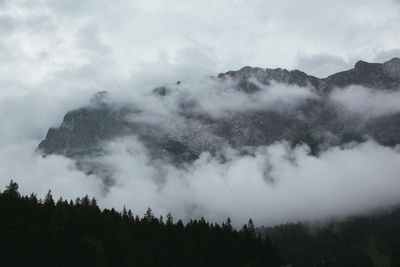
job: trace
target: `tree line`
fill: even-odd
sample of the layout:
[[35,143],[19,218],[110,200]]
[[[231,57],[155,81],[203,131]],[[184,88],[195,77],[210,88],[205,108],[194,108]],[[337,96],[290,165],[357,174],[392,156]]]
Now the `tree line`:
[[339,221],[324,222],[320,225],[307,223],[291,223],[270,227],[261,227],[260,231],[263,235],[268,236],[276,243],[283,257],[294,266],[298,267],[319,266],[356,267],[400,267],[400,207],[394,207],[389,210],[384,210],[371,214],[350,217]]
[[120,212],[113,209],[99,209],[96,199],[86,196],[68,201],[61,198],[55,202],[50,191],[42,201],[36,195],[22,196],[18,191],[18,184],[13,181],[0,194],[0,266],[141,266],[243,266],[282,266],[284,262],[277,248],[268,237],[262,237],[256,230],[251,220],[240,230],[233,229],[229,218],[225,223],[220,224],[207,222],[204,218],[192,220],[185,224],[180,219],[175,222],[170,214],[165,217],[156,218],[150,208],[143,216],[134,215],[131,210],[124,209]]

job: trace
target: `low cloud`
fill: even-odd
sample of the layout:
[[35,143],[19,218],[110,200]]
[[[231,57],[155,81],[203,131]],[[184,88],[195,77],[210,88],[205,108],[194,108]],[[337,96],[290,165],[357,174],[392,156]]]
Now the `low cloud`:
[[149,155],[146,147],[135,138],[128,137],[108,143],[106,155],[90,159],[113,169],[113,183],[105,193],[101,179],[93,175],[88,176],[77,170],[73,161],[60,156],[51,156],[44,158],[31,151],[36,147],[34,143],[8,146],[1,149],[1,182],[4,186],[10,177],[19,182],[23,193],[37,192],[42,198],[49,188],[56,197],[60,196],[72,198],[87,194],[97,198],[102,207],[113,207],[120,208],[125,205],[136,213],[143,214],[147,207],[152,207],[157,214],[165,214],[170,211],[177,217],[185,219],[203,216],[212,221],[224,221],[229,215],[238,227],[251,217],[259,224],[274,224],[292,221],[323,219],[333,216],[343,216],[397,204],[400,200],[398,195],[400,163],[400,153],[396,149],[383,147],[372,141],[342,148],[332,147],[317,157],[310,155],[308,147],[303,145],[291,148],[285,141],[268,146],[247,149],[250,154],[244,155],[233,149],[223,150],[225,161],[206,153],[201,154],[199,160],[180,168],[162,161],[154,161]]
[[339,109],[342,109],[341,113],[350,113],[367,119],[370,118],[394,114],[400,112],[400,92],[398,91],[375,90],[359,86],[350,86],[346,88],[334,90],[330,95],[330,100],[335,104],[339,105]]
[[[77,169],[75,161],[59,156],[51,155],[44,158],[35,151],[48,126],[59,124],[65,112],[89,102],[90,90],[81,96],[78,89],[64,92],[63,101],[58,100],[59,92],[43,91],[41,95],[30,93],[2,98],[1,119],[8,122],[1,132],[0,165],[0,180],[3,189],[10,179],[15,179],[20,185],[23,193],[37,192],[42,198],[50,188],[55,197],[76,198],[87,194],[98,199],[100,206],[121,209],[124,205],[140,215],[150,206],[158,214],[173,213],[174,217],[186,219],[203,216],[212,221],[224,221],[229,215],[238,227],[251,217],[259,224],[274,224],[302,220],[313,220],[364,212],[375,208],[397,204],[400,200],[398,195],[400,163],[400,153],[395,148],[383,147],[371,140],[362,144],[353,144],[343,147],[328,147],[317,156],[311,155],[308,147],[304,145],[292,147],[284,140],[269,146],[248,147],[245,154],[227,146],[216,154],[202,153],[196,161],[178,167],[161,158],[153,159],[144,143],[132,135],[105,144],[105,155],[85,159],[84,163],[101,166],[97,172],[105,171],[106,175],[99,173],[88,175]],[[253,81],[260,89],[257,93],[249,94],[235,90],[236,82],[232,80],[223,81],[213,78],[190,80],[179,85],[167,86],[171,93],[165,97],[155,96],[150,87],[127,91],[129,82],[109,93],[107,101],[115,103],[125,102],[144,110],[142,120],[158,122],[162,121],[178,123],[179,104],[183,100],[196,103],[194,111],[218,118],[225,117],[232,113],[262,110],[271,110],[286,112],[306,100],[319,98],[311,89],[279,84],[263,85]],[[329,99],[346,114],[355,114],[369,118],[399,112],[400,95],[396,92],[376,91],[357,86],[352,86],[345,89],[333,91]],[[103,180],[107,175],[108,179],[106,188]]]
[[237,82],[232,80],[206,79],[200,82],[198,81],[186,83],[175,87],[170,96],[165,97],[162,101],[168,105],[167,107],[170,111],[180,106],[180,103],[188,103],[192,105],[192,112],[199,114],[204,114],[214,118],[219,118],[229,116],[236,113],[266,110],[274,110],[287,111],[294,108],[299,104],[308,99],[317,98],[317,95],[309,88],[292,85],[280,84],[274,83],[268,86],[260,83],[250,77],[249,82],[258,88],[258,91],[250,94],[237,89]]
[[97,159],[108,164],[116,165],[118,170],[116,185],[112,187],[101,203],[109,207],[124,203],[142,213],[148,205],[160,213],[171,211],[176,215],[183,218],[204,216],[211,220],[222,221],[229,215],[237,225],[243,224],[251,217],[259,224],[276,224],[290,221],[324,219],[331,216],[340,216],[364,212],[374,208],[397,204],[400,200],[398,193],[400,182],[397,174],[400,170],[400,153],[394,149],[382,147],[372,141],[344,148],[334,147],[316,157],[310,155],[308,147],[300,146],[293,149],[287,143],[283,142],[264,147],[252,148],[252,154],[244,156],[231,148],[223,152],[227,160],[223,162],[207,153],[203,153],[198,160],[182,169],[166,164],[152,163],[143,150],[135,141],[110,144],[112,155]]
[[77,197],[81,197],[87,194],[92,196],[101,197],[101,193],[102,181],[96,177],[86,175],[76,168],[74,161],[61,156],[53,155],[45,158],[41,155],[35,152],[37,145],[36,139],[27,141],[19,140],[21,141],[6,144],[2,144],[0,151],[0,178],[2,191],[11,179],[19,183],[20,187],[20,192],[24,194],[36,193],[42,199],[50,188],[56,198],[61,197],[69,199],[74,199]]

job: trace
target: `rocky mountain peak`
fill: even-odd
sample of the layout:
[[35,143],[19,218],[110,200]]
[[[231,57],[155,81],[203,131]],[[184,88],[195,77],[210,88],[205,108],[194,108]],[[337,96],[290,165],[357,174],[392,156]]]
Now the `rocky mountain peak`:
[[355,64],[354,69],[356,71],[362,72],[375,71],[381,68],[382,68],[382,64],[376,63],[371,63],[361,60],[360,60]]
[[400,58],[398,58],[396,57],[384,63],[383,62],[383,67],[386,74],[390,77],[399,81],[400,81]]
[[334,74],[322,80],[322,90],[329,91],[335,88],[343,88],[352,85],[358,85],[374,89],[389,90],[400,90],[399,70],[400,68],[399,63],[399,59],[395,58],[382,64],[380,63],[371,63],[360,60],[355,65],[353,69],[352,69]]
[[254,80],[264,85],[269,85],[273,82],[282,83],[304,87],[311,85],[317,88],[318,84],[318,79],[303,72],[299,70],[289,70],[280,68],[270,69],[269,68],[263,69],[264,68],[246,66],[237,71],[229,71],[225,73],[220,73],[217,78],[224,79],[232,79],[238,82],[238,89],[249,93],[256,92],[259,88],[254,84]]
[[[104,142],[126,135],[134,135],[146,145],[152,154],[157,154],[172,158],[174,162],[194,159],[203,151],[211,152],[217,150],[223,143],[238,148],[249,146],[267,145],[280,140],[287,140],[294,144],[304,142],[316,151],[319,145],[328,142],[322,133],[329,133],[329,140],[335,144],[341,144],[352,141],[360,141],[367,135],[384,145],[400,144],[400,113],[361,123],[342,119],[336,109],[325,100],[331,90],[343,88],[352,85],[359,85],[378,90],[400,90],[400,58],[395,58],[382,64],[358,61],[352,69],[334,74],[324,79],[316,78],[298,70],[256,68],[247,66],[237,70],[219,74],[217,79],[231,79],[238,82],[234,85],[240,91],[252,93],[262,90],[257,82],[266,85],[276,82],[303,87],[313,87],[321,93],[319,100],[306,101],[298,107],[295,114],[275,112],[267,109],[254,112],[238,112],[227,118],[216,119],[196,116],[186,110],[182,110],[180,120],[171,126],[167,123],[156,125],[140,120],[132,120],[133,111],[126,107],[114,108],[108,105],[106,92],[101,92],[95,95],[89,105],[67,113],[61,125],[56,128],[50,128],[45,138],[38,147],[45,154],[60,154],[74,158],[98,152]],[[153,94],[157,97],[168,97],[170,89],[167,85],[153,89]],[[130,120],[125,119],[129,116]]]

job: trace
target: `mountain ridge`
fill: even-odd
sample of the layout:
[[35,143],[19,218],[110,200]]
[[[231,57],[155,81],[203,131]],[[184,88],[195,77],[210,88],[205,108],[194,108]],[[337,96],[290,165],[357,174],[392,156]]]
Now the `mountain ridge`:
[[[393,146],[400,143],[400,113],[386,115],[363,120],[355,116],[343,117],[339,109],[329,101],[329,95],[335,88],[342,89],[349,86],[361,86],[381,91],[400,91],[400,58],[394,58],[384,63],[369,63],[359,60],[353,69],[337,73],[321,79],[308,75],[300,70],[270,69],[244,67],[239,70],[219,74],[216,79],[223,81],[229,79],[234,81],[233,85],[234,89],[245,94],[254,94],[263,89],[258,84],[269,86],[274,83],[310,88],[316,92],[318,98],[305,99],[291,111],[283,112],[265,109],[237,112],[228,117],[216,118],[195,114],[191,108],[196,104],[191,100],[178,103],[180,109],[176,118],[171,122],[156,124],[134,119],[141,113],[127,105],[116,108],[103,100],[105,93],[101,92],[94,97],[95,101],[87,106],[68,112],[59,127],[49,129],[44,140],[37,147],[43,155],[58,154],[77,159],[79,163],[86,156],[101,154],[105,143],[120,137],[134,135],[145,145],[152,157],[164,159],[175,164],[194,161],[203,152],[215,153],[226,146],[241,149],[250,146],[262,146],[285,140],[294,145],[305,142],[311,149],[312,153],[316,154],[327,145],[340,145],[352,142],[363,142],[371,138],[386,146]],[[153,96],[164,98],[170,97],[171,90],[164,86],[153,89]],[[252,79],[256,80],[259,84],[255,83]]]
[[[383,63],[371,63],[361,60],[357,61],[353,68],[351,69],[335,73],[324,78],[318,78],[308,74],[298,69],[290,70],[279,68],[271,69],[267,68],[265,69],[257,67],[246,66],[236,71],[230,71],[218,74],[218,78],[224,78],[229,77],[235,79],[241,79],[253,76],[260,82],[267,85],[271,80],[301,86],[306,86],[311,84],[315,88],[321,91],[327,90],[331,90],[335,87],[342,88],[349,85],[359,85],[371,88],[380,89],[398,89],[400,81],[400,58],[395,57],[390,60]],[[367,77],[372,74],[374,74],[370,77]]]

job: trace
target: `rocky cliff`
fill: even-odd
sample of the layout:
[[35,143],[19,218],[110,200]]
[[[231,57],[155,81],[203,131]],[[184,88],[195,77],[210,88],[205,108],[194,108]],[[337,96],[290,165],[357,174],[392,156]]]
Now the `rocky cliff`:
[[[99,94],[94,102],[85,107],[68,112],[59,127],[49,129],[45,138],[38,146],[42,154],[59,154],[74,158],[79,158],[88,155],[102,153],[102,145],[109,140],[129,135],[133,135],[143,142],[153,156],[165,158],[173,162],[183,162],[195,160],[201,152],[207,151],[214,153],[224,146],[228,146],[240,149],[249,146],[267,145],[280,140],[286,140],[292,144],[307,143],[314,154],[328,145],[339,145],[351,142],[361,142],[371,137],[382,145],[393,146],[400,143],[400,113],[378,116],[365,119],[355,116],[343,116],[341,109],[329,102],[329,93],[336,88],[340,89],[353,85],[363,86],[372,90],[400,91],[400,58],[395,58],[382,64],[358,61],[353,69],[337,73],[322,79],[316,78],[298,70],[268,69],[245,67],[239,70],[219,74],[215,79],[222,80],[232,80],[236,90],[249,94],[254,94],[261,89],[259,85],[271,86],[272,82],[310,88],[318,97],[304,100],[288,113],[269,109],[261,109],[249,111],[233,112],[228,117],[216,118],[202,114],[195,114],[188,103],[182,100],[182,108],[175,120],[164,123],[148,123],[142,120],[134,120],[135,116],[141,112],[132,108],[128,105],[113,105],[102,100],[103,93]],[[157,88],[153,91],[154,97],[168,98],[171,91],[167,86]]]

